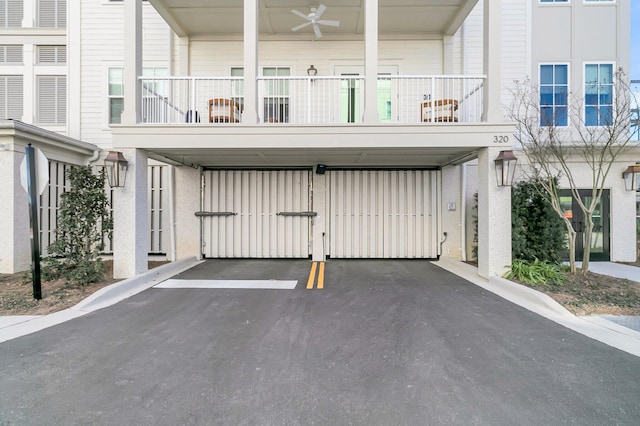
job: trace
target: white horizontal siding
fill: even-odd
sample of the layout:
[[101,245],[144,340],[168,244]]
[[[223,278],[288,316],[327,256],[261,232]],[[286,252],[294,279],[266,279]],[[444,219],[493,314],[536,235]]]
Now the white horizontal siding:
[[[82,9],[81,16],[81,94],[81,139],[108,148],[112,144],[111,133],[108,128],[107,79],[107,67],[112,66],[122,66],[124,59],[124,8],[122,3],[113,3],[91,0],[80,0]],[[149,4],[143,4],[143,66],[168,67],[170,39],[169,27]]]
[[[312,63],[318,70],[318,75],[333,75],[336,66],[364,65],[364,47],[362,42],[328,42],[318,43],[306,41],[264,41],[259,43],[259,65],[264,66],[282,65],[291,67],[292,75],[306,75],[306,70]],[[412,40],[410,41],[380,41],[379,46],[379,66],[397,65],[400,74],[438,74],[442,72],[442,42],[437,40],[420,41]],[[191,62],[190,64],[191,74],[197,76],[228,76],[232,66],[243,66],[243,41],[192,41],[190,47]]]

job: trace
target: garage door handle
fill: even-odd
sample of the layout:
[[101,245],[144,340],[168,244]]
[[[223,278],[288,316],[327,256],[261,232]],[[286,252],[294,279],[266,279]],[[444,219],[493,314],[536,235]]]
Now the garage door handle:
[[228,216],[234,216],[238,214],[234,212],[216,212],[198,211],[200,212],[195,212],[195,216],[200,217],[209,217]]
[[277,215],[282,216],[296,216],[309,217],[313,217],[317,216],[317,212],[311,211],[303,211],[301,212],[281,212],[277,213]]

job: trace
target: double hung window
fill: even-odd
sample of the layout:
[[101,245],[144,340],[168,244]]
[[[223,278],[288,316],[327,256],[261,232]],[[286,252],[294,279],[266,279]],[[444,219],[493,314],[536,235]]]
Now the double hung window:
[[613,117],[613,64],[609,63],[607,64],[598,63],[594,64],[585,64],[585,96],[584,100],[585,108],[584,113],[585,125],[590,126],[602,126],[611,124]]
[[540,66],[540,122],[541,126],[568,126],[568,116],[567,112],[568,106],[568,65],[564,64],[545,64]]
[[[289,108],[290,96],[289,79],[276,78],[265,80],[264,113],[264,121],[276,123],[289,123]],[[266,77],[285,77],[290,76],[290,67],[265,67],[262,74]]]

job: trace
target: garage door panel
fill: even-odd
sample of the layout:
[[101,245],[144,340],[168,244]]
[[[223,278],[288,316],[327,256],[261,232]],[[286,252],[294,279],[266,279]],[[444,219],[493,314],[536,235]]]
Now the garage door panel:
[[216,217],[204,217],[203,224],[204,252],[206,257],[267,258],[306,258],[309,254],[309,239],[310,221],[308,217],[278,216],[279,211],[303,211],[310,210],[309,186],[310,170],[213,170],[205,172],[203,202],[203,210],[214,212],[233,212],[234,216]]
[[331,170],[330,175],[330,256],[337,258],[432,258],[437,256],[437,242],[433,241],[436,222],[434,211],[437,206],[435,202],[435,180],[437,176],[435,171],[417,170]]

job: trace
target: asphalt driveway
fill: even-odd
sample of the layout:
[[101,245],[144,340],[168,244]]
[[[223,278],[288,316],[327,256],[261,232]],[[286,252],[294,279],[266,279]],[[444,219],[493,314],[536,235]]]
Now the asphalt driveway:
[[331,261],[326,264],[324,289],[306,290],[310,266],[308,261],[209,261],[175,278],[188,279],[299,280],[297,288],[289,290],[223,289],[150,289],[113,306],[28,336],[0,343],[0,425],[95,424],[179,425],[184,424],[280,425],[315,424],[411,425],[426,424],[598,424],[636,424],[640,416],[640,359],[573,332],[510,303],[425,261]]

